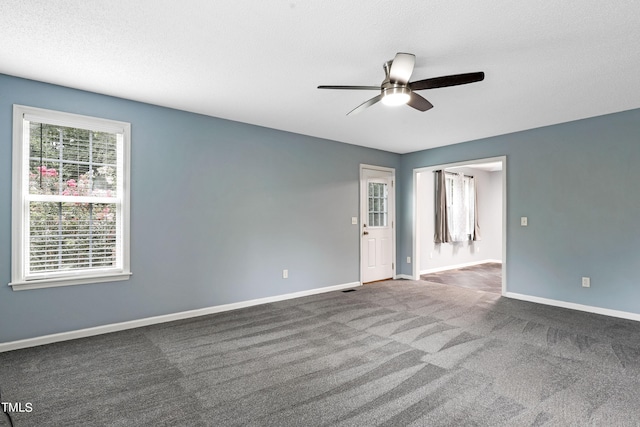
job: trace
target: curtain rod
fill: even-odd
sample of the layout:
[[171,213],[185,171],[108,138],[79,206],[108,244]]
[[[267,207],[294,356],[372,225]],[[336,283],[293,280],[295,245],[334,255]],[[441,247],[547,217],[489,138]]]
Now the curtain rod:
[[[454,172],[450,172],[445,170],[445,174],[455,175],[459,175],[458,174]],[[474,178],[474,176],[470,175],[468,175],[464,174],[464,177],[470,178]],[[433,173],[435,173],[440,171],[442,170],[434,170]]]

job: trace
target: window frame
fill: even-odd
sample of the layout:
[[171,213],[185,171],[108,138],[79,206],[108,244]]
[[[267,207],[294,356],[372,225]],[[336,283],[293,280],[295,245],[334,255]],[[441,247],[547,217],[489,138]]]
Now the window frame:
[[[12,243],[11,286],[13,290],[23,290],[127,280],[131,277],[130,264],[130,155],[131,123],[14,104],[13,109],[13,145],[12,168]],[[122,146],[118,148],[122,155],[122,171],[117,171],[122,177],[122,193],[119,198],[120,210],[119,227],[121,243],[121,250],[117,257],[117,267],[98,270],[87,269],[53,274],[49,277],[31,278],[27,276],[26,266],[29,259],[29,202],[27,197],[29,190],[29,145],[25,140],[25,133],[31,120],[49,124],[122,134]]]

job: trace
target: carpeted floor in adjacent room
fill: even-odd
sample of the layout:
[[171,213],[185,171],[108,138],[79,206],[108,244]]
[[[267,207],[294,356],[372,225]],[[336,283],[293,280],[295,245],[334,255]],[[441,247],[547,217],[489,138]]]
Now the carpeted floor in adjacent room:
[[[389,281],[357,288],[353,293],[334,292],[208,316],[0,354],[0,386],[4,402],[32,402],[33,412],[13,414],[15,426],[451,426],[478,425],[531,426],[611,426],[638,425],[640,412],[640,323],[507,299],[497,294],[421,281]],[[8,422],[0,416],[0,426]]]
[[462,268],[437,272],[426,274],[420,276],[421,280],[478,290],[500,294],[502,293],[502,263],[496,262],[490,262]]

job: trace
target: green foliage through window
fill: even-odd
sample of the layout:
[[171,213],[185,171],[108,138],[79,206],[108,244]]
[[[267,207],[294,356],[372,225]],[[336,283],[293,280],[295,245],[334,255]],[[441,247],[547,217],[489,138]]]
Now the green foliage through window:
[[[116,261],[116,222],[117,206],[114,199],[118,196],[117,167],[117,134],[91,131],[85,129],[57,126],[44,123],[30,122],[29,153],[29,195],[58,196],[56,201],[31,200],[29,204],[29,262],[30,272],[112,267]],[[100,199],[100,204],[87,201],[87,197]],[[114,203],[105,202],[105,198],[113,198]]]

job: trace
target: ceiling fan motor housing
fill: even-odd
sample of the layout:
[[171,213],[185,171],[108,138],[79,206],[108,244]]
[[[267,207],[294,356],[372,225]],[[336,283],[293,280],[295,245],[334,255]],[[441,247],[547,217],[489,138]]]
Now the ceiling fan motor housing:
[[382,97],[383,95],[382,102],[386,105],[399,105],[406,104],[409,100],[411,94],[411,90],[405,85],[387,83],[386,85],[383,84],[381,91]]

